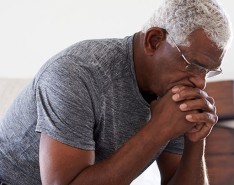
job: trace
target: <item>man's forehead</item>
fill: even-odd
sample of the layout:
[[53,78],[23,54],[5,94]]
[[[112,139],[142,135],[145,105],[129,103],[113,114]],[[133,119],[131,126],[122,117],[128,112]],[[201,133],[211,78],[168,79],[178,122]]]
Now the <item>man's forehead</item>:
[[190,49],[189,53],[199,53],[202,55],[207,56],[207,62],[211,62],[209,63],[216,62],[221,62],[225,52],[224,50],[218,48],[214,42],[210,40],[210,39],[202,29],[200,29],[191,33],[188,38],[190,42],[189,51]]
[[197,29],[199,30],[196,30],[189,34],[188,39],[191,45],[191,47],[203,47],[208,49],[210,48],[212,50],[219,50],[215,43],[212,41],[211,40],[207,35],[202,29]]

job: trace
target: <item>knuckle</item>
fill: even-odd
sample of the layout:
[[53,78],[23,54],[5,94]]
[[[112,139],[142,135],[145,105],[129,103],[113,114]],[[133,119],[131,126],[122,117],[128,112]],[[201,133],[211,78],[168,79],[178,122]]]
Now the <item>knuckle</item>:
[[[207,104],[208,102],[211,108],[211,106],[215,107],[215,100],[213,99],[214,98],[209,96],[205,99],[207,99]],[[213,109],[214,109],[214,108],[213,107]]]
[[205,121],[206,120],[210,120],[211,118],[210,114],[209,113],[205,113],[204,116]]
[[197,88],[197,93],[200,97],[203,96],[204,96],[204,91],[200,89]]
[[208,121],[209,122],[213,125],[217,123],[218,119],[218,116],[216,115],[212,115],[214,114],[207,113],[206,116],[206,118]]
[[214,98],[209,96],[208,99],[210,103],[214,105],[215,103],[215,102]]
[[203,112],[202,117],[202,118],[206,123],[210,123],[212,118],[212,116],[207,112]]
[[202,96],[203,92],[202,90],[197,88],[197,92],[200,96],[201,94]]
[[203,90],[199,89],[197,89],[197,92],[200,97],[208,98],[209,97],[207,93]]
[[203,99],[204,108],[215,113],[216,113],[216,108],[214,104],[207,99]]

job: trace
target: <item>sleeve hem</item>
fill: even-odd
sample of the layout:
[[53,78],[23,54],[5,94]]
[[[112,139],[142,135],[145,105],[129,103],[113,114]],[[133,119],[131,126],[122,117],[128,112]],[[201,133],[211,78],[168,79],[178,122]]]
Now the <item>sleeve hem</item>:
[[90,143],[75,142],[70,140],[63,137],[60,137],[62,136],[58,133],[55,133],[50,131],[46,129],[40,128],[36,128],[36,132],[41,133],[43,133],[47,135],[53,139],[64,144],[68,145],[72,147],[78,148],[84,150],[95,150],[95,144],[94,142]]

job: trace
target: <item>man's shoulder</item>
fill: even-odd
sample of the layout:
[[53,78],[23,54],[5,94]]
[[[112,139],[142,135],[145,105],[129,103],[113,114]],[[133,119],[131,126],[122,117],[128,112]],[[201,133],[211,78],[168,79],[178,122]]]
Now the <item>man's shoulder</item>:
[[[95,50],[95,48],[98,48],[98,51],[103,50],[105,48],[121,47],[124,43],[124,40],[126,39],[118,38],[108,38],[104,39],[96,39],[84,40],[76,43],[65,49],[65,52],[68,52],[70,54],[76,54],[76,51],[82,50],[84,52],[83,48],[84,49],[91,49]],[[86,50],[86,52],[89,52],[89,50]]]
[[115,38],[110,39],[105,39],[85,40],[74,44],[60,52],[48,60],[42,67],[39,72],[36,76],[36,79],[39,79],[48,81],[48,78],[55,79],[60,79],[60,77],[73,78],[75,81],[78,77],[93,78],[98,78],[100,82],[104,79],[111,79],[115,78],[114,74],[121,74],[119,73],[113,73],[113,71],[122,71],[127,62],[126,63],[127,58],[126,56],[128,52],[128,45],[129,43],[128,38],[121,39]]
[[[49,65],[58,63],[59,60],[61,65],[67,65],[67,62],[74,60],[83,65],[87,66],[91,66],[95,65],[101,61],[108,60],[112,57],[119,55],[123,55],[126,50],[126,39],[111,38],[109,39],[100,39],[84,40],[76,43],[66,48],[58,53],[52,57],[46,62],[44,66],[48,66]],[[71,60],[68,59],[73,59]]]

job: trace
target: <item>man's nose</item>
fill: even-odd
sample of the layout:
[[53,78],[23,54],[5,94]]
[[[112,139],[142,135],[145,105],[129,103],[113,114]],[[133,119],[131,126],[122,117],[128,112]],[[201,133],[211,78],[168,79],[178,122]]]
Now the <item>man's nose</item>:
[[192,75],[190,78],[190,80],[194,85],[195,86],[200,89],[202,90],[205,89],[206,85],[206,75],[202,74],[198,75]]

